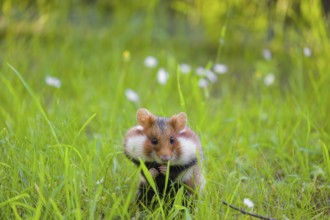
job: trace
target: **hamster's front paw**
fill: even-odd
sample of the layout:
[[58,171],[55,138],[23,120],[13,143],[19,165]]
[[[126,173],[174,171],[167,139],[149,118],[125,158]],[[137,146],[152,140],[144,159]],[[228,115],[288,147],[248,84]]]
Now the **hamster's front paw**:
[[167,170],[167,166],[168,165],[164,164],[160,166],[159,169],[161,174],[166,175]]
[[149,168],[149,171],[153,178],[155,178],[159,175],[159,171],[155,168],[151,168],[150,170]]

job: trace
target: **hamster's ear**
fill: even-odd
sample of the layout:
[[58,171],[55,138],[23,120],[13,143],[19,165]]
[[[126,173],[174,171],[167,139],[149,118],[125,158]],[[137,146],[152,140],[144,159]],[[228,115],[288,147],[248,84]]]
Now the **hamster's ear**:
[[144,108],[140,108],[137,112],[137,120],[138,124],[142,126],[143,128],[147,128],[151,127],[154,122],[155,122],[156,118],[155,116],[146,109]]
[[179,131],[183,130],[186,126],[187,121],[187,117],[186,113],[182,112],[178,114],[171,117],[170,119],[170,123],[173,127],[175,130]]

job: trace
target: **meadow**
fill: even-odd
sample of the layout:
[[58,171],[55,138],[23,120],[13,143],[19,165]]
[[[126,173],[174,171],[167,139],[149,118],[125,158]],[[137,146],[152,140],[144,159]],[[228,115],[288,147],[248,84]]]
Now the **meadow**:
[[321,1],[299,1],[279,0],[270,5],[262,1],[180,1],[152,1],[130,2],[129,8],[126,1],[90,1],[75,1],[61,5],[56,1],[15,1],[5,0],[2,4],[0,16],[0,219],[130,219],[138,214],[132,208],[139,179],[139,170],[123,154],[123,140],[125,132],[136,123],[136,110],[143,106],[158,115],[169,116],[183,111],[187,113],[189,126],[201,137],[205,158],[203,169],[207,182],[204,194],[198,199],[194,212],[177,203],[165,216],[162,206],[141,216],[146,219],[250,219],[252,218],[222,204],[223,200],[250,212],[278,219],[330,219],[330,100],[329,96],[330,74],[330,58],[329,19],[323,11]]

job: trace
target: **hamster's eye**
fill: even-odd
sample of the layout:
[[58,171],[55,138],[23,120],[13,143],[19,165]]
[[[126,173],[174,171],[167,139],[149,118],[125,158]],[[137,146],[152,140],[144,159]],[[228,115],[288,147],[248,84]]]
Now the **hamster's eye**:
[[175,139],[173,138],[175,137],[171,137],[170,140],[170,144],[174,144]]
[[158,142],[157,138],[153,138],[152,137],[151,142],[153,145],[157,145],[158,143]]

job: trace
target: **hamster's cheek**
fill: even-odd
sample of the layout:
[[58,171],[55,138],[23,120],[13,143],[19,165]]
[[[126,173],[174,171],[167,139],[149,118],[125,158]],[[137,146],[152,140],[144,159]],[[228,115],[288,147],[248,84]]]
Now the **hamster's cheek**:
[[136,158],[136,159],[140,157],[143,158],[144,156],[144,145],[147,138],[146,137],[146,136],[141,135],[137,135],[129,138],[128,139],[126,143],[126,150],[130,157],[131,156],[132,158]]

